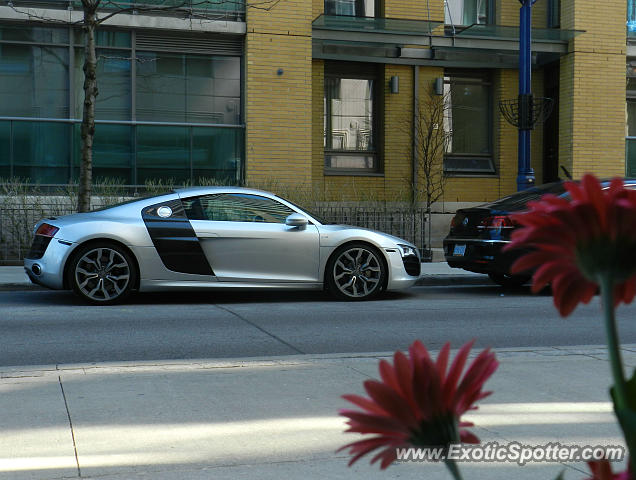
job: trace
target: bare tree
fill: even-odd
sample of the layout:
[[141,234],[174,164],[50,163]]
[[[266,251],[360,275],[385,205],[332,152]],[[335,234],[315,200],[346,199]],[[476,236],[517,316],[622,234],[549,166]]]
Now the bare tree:
[[419,203],[423,203],[426,211],[427,235],[427,248],[431,249],[432,211],[432,205],[441,199],[444,193],[447,178],[444,174],[443,163],[444,155],[452,139],[452,132],[448,121],[449,103],[447,95],[437,95],[431,88],[419,102],[414,112],[413,141],[411,155],[415,155],[414,173],[410,182],[412,193],[413,208]]
[[[99,26],[114,16],[123,13],[135,12],[139,13],[146,12],[152,13],[170,11],[178,12],[182,11],[185,16],[189,18],[213,19],[219,15],[197,14],[193,12],[191,7],[209,3],[221,4],[226,3],[232,3],[256,9],[269,11],[277,5],[280,0],[256,0],[252,3],[242,0],[216,0],[212,2],[208,0],[172,0],[163,5],[155,5],[131,4],[130,0],[81,0],[83,19],[75,24],[81,26],[85,34],[85,51],[83,67],[84,79],[83,87],[84,95],[80,133],[81,139],[81,156],[77,212],[86,212],[90,210],[92,186],[93,144],[95,133],[95,107],[98,94],[97,61],[95,34]],[[10,6],[17,12],[35,20],[54,23],[66,23],[61,21],[35,14],[30,9],[20,10],[11,1]],[[100,9],[108,6],[108,11],[100,16]]]

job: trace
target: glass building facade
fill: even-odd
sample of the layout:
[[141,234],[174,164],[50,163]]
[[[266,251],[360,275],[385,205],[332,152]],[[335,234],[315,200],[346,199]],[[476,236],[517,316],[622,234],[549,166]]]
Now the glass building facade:
[[[244,157],[244,129],[242,95],[242,74],[243,38],[228,35],[196,34],[139,33],[121,30],[98,30],[97,35],[98,55],[96,125],[93,153],[93,179],[109,178],[126,185],[142,185],[148,180],[171,180],[177,183],[196,182],[201,177],[233,181],[240,180]],[[30,183],[49,184],[65,184],[78,178],[81,147],[80,120],[82,116],[84,41],[81,30],[70,27],[32,27],[0,25],[0,177],[18,177]]]

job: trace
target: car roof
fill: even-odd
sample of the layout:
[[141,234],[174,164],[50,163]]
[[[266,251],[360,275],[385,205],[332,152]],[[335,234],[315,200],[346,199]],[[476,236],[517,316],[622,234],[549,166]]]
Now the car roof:
[[194,196],[210,194],[229,193],[245,193],[263,195],[273,197],[277,197],[277,195],[267,191],[257,189],[235,186],[198,186],[190,187],[174,189],[174,192],[181,196]]

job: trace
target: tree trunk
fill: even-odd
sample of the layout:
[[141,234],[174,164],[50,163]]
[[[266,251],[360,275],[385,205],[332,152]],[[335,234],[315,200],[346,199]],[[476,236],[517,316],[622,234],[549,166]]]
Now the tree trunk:
[[92,172],[93,142],[95,131],[95,103],[98,92],[97,85],[97,62],[95,42],[96,18],[96,8],[89,8],[84,3],[84,27],[86,38],[83,69],[84,73],[84,82],[83,86],[84,94],[83,110],[81,128],[81,156],[78,201],[78,212],[86,212],[90,210],[92,183]]

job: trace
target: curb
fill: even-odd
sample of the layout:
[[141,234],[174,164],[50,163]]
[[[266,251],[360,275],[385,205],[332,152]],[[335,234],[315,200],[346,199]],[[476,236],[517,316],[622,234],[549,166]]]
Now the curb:
[[[160,371],[158,372],[208,370],[250,367],[275,368],[285,369],[290,366],[310,365],[319,363],[339,365],[344,361],[365,361],[376,362],[381,359],[391,359],[395,351],[312,354],[298,354],[251,357],[174,359],[131,361],[110,361],[79,363],[66,363],[39,365],[9,366],[0,367],[0,380],[14,378],[33,378],[75,374],[84,376],[90,374],[115,374]],[[606,345],[568,345],[562,346],[513,347],[498,347],[492,349],[499,359],[506,358],[529,360],[535,359],[543,362],[551,358],[582,356],[606,361],[607,349]],[[623,352],[636,353],[636,344],[625,344],[620,347]],[[432,349],[428,352],[433,356],[439,355],[439,349]],[[475,358],[479,353],[475,350],[468,355],[470,359]],[[457,355],[458,349],[454,347],[451,351],[453,356]]]
[[25,283],[8,283],[0,284],[0,292],[9,291],[25,291],[44,290],[48,290],[44,287],[33,284]]
[[474,285],[493,286],[497,285],[491,281],[487,275],[482,275],[476,274],[474,275],[427,275],[419,278],[414,285],[419,286],[446,286],[469,285]]

